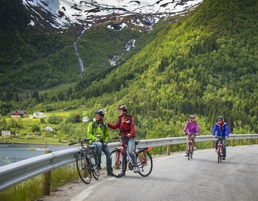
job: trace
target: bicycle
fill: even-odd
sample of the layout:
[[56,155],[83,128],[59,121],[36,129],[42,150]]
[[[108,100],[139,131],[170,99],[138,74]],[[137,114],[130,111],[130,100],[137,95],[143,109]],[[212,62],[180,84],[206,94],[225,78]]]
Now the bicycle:
[[[90,138],[86,138],[82,140],[80,140],[77,142],[70,143],[69,146],[80,143],[81,149],[77,154],[76,157],[76,165],[78,173],[81,179],[85,184],[89,184],[90,183],[92,179],[92,175],[97,181],[99,177],[99,171],[98,164],[99,164],[96,152],[96,147],[93,145],[89,145]],[[83,143],[86,143],[86,146],[83,146]]]
[[191,157],[192,160],[194,150],[193,141],[193,136],[191,133],[187,142],[187,151],[188,159],[189,161]]
[[[114,164],[113,166],[111,165],[113,170],[112,175],[116,177],[121,177],[120,173],[121,171],[126,172],[127,166],[128,165],[129,170],[134,170],[132,169],[136,166],[135,165],[132,160],[127,149],[127,146],[124,141],[126,137],[119,137],[121,140],[119,147],[110,152],[109,157],[110,161],[111,159],[111,164]],[[133,151],[136,157],[137,165],[139,166],[140,170],[139,174],[144,177],[147,177],[152,171],[153,167],[153,163],[152,158],[149,152],[151,149],[151,147],[141,148],[136,148],[140,141],[135,141],[135,148]]]
[[223,150],[222,137],[216,137],[214,138],[218,138],[218,142],[217,145],[216,150],[218,157],[218,163],[222,162],[223,152]]

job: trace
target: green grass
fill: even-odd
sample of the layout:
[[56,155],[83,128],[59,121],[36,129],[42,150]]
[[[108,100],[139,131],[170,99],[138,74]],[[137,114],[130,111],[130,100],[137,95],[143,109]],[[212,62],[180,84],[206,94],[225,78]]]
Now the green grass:
[[[42,186],[43,182],[42,179],[42,175],[40,175],[16,185],[12,187],[1,192],[0,193],[0,200],[3,201],[29,201],[36,198],[41,197],[43,194]],[[78,178],[78,174],[76,168],[75,163],[73,164],[69,164],[56,169],[52,171],[51,172],[51,181],[50,185],[51,190],[52,190],[69,182],[73,180]]]
[[[89,109],[81,108],[65,111],[62,109],[44,113],[46,117],[43,122],[37,118],[31,118],[32,114],[29,114],[23,118],[4,117],[6,121],[8,126],[11,126],[7,130],[11,130],[12,134],[13,134],[12,138],[2,138],[0,135],[0,143],[15,143],[38,144],[45,144],[45,140],[42,140],[42,138],[46,139],[45,138],[46,133],[42,130],[46,126],[50,126],[55,129],[53,133],[48,133],[48,144],[62,144],[60,141],[67,138],[65,137],[71,133],[64,133],[60,128],[60,124],[52,124],[48,122],[48,117],[55,115],[62,118],[62,122],[64,123],[66,118],[70,116],[75,116],[73,115],[78,114],[81,116],[81,120],[86,115],[91,117],[95,114],[90,115]],[[37,124],[40,128],[40,137],[32,132],[32,126]],[[82,123],[75,123],[71,126],[76,129],[84,127],[85,123],[81,122]],[[19,134],[18,138],[14,137],[14,134]]]

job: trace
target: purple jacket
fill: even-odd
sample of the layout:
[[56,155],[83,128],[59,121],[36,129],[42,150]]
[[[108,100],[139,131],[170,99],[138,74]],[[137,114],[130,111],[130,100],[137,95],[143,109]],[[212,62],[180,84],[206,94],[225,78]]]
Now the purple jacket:
[[183,131],[186,132],[188,129],[188,134],[199,134],[199,130],[198,123],[196,121],[193,123],[192,124],[190,120],[188,120],[185,126]]

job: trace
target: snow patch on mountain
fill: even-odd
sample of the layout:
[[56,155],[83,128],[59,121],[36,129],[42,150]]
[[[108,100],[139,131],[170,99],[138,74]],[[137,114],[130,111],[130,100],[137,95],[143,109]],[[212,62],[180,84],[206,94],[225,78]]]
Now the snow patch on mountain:
[[[179,14],[193,9],[200,4],[204,0],[144,0],[139,0],[135,1],[129,0],[66,0],[23,0],[23,4],[30,10],[35,13],[34,19],[41,18],[46,18],[45,15],[52,20],[47,21],[54,27],[57,28],[65,28],[69,25],[73,23],[83,24],[92,22],[94,23],[95,19],[100,17],[114,15],[118,15],[122,16],[139,14],[144,15],[149,14],[147,15],[160,16],[166,14],[167,16],[172,15]],[[35,10],[39,9],[44,12],[44,15]],[[30,24],[32,25],[36,22],[32,22]]]

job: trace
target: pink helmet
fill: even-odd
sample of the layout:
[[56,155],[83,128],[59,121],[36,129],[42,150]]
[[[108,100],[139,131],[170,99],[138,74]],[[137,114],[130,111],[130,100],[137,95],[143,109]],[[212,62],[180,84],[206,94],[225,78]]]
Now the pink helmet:
[[123,106],[119,106],[118,109],[118,110],[122,110],[127,112],[127,107],[122,105]]

